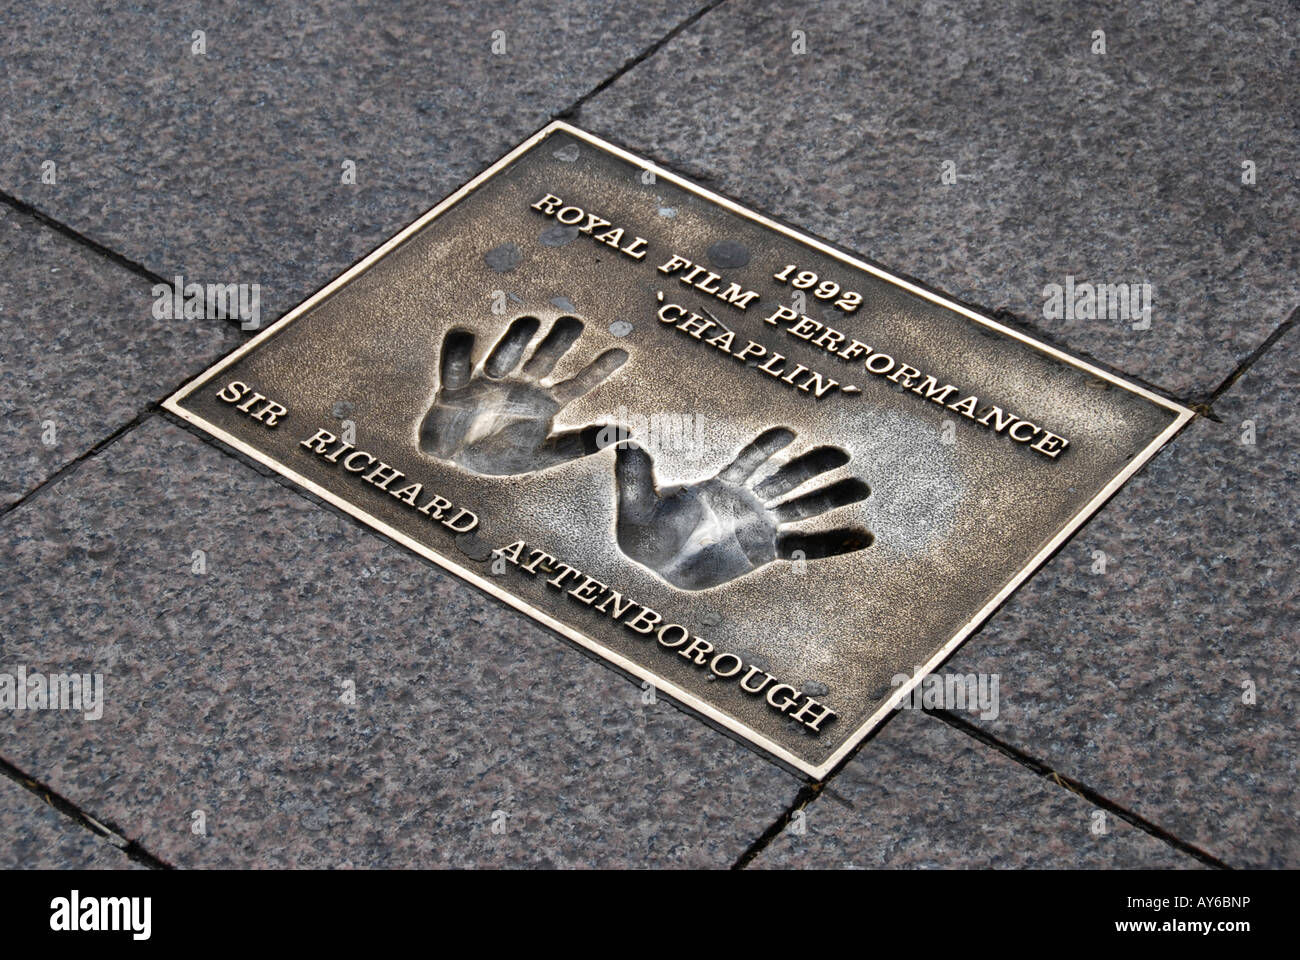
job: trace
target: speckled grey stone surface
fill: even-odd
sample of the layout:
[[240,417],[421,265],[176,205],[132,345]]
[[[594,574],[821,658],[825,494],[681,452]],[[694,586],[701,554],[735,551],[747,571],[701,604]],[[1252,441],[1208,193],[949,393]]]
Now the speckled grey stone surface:
[[[955,655],[947,670],[1001,674],[1001,710],[995,721],[971,721],[1228,863],[1237,866],[1300,867],[1300,782],[1297,709],[1300,705],[1300,577],[1295,570],[1300,533],[1300,340],[1293,328],[1214,405],[1222,423],[1198,419]],[[1256,443],[1244,444],[1250,421]]]
[[[156,857],[181,866],[729,866],[794,799],[796,778],[662,700],[645,705],[642,689],[474,589],[156,417],[15,510],[0,525],[0,541],[10,561],[0,591],[6,662],[105,673],[105,715],[97,722],[50,711],[0,715],[0,753],[100,819],[107,818]],[[207,835],[193,833],[195,811],[202,812]],[[206,573],[193,573],[199,549]]]
[[[785,810],[797,791],[792,777],[570,648],[540,627],[156,417],[0,521],[0,662],[106,670],[110,704],[103,722],[52,714],[0,714],[0,753],[181,866],[728,865]],[[793,6],[729,0],[588,102],[576,121],[738,198],[988,310],[1007,309],[1052,340],[1190,399],[1216,386],[1300,300],[1295,12],[1271,4],[862,6],[844,1]],[[0,10],[0,187],[158,272],[197,280],[261,282],[267,320],[292,306],[621,67],[701,5],[533,4],[134,5],[105,14],[92,4]],[[1215,406],[1222,424],[1200,419],[959,652],[947,669],[1001,674],[1001,716],[978,725],[1234,866],[1300,866],[1297,804],[1296,351],[1294,330]],[[1197,862],[1111,816],[1107,836],[1091,834],[1093,807],[937,720],[896,717],[807,809],[807,833],[777,836],[754,866],[1195,866]],[[1,206],[0,316],[5,324],[2,509],[232,343],[152,321],[147,283]],[[0,778],[0,829],[29,864],[129,865],[119,852]],[[1151,330],[1135,331],[1119,320],[1044,320],[1042,288],[1069,275],[1095,282],[1149,282],[1156,288]],[[43,419],[60,427],[53,452],[39,443]],[[1089,53],[1094,29],[1106,30],[1107,56]],[[804,31],[809,56],[792,55],[793,30]],[[1258,183],[1241,184],[1243,159],[1256,162]],[[505,30],[506,55],[491,54],[492,30]],[[207,54],[190,54],[196,29],[206,31]],[[1254,421],[1257,444],[1240,444],[1244,420]],[[40,182],[44,160],[56,162],[57,183]],[[356,184],[339,182],[345,160],[356,162]],[[940,183],[943,161],[954,161],[957,183]]]
[[240,338],[235,326],[221,321],[154,319],[149,282],[11,208],[0,205],[0,322],[4,329],[0,355],[0,508],[9,505],[138,414],[149,402],[159,400],[187,376],[231,350]]
[[[1201,396],[1219,384],[1300,301],[1300,172],[1294,162],[1300,99],[1296,9],[1273,3],[968,3],[872,4],[833,0],[815,3],[726,2],[584,105],[577,123],[692,175],[712,187],[988,310],[1007,309],[1058,341],[1185,398]],[[1154,290],[1150,330],[1136,331],[1124,320],[1045,320],[1043,288],[1071,277],[1094,283],[1152,283]],[[1241,184],[1245,159],[1257,165],[1256,185]],[[1105,31],[1106,55],[1092,54],[1094,30]],[[955,183],[940,182],[946,161],[954,163]],[[801,31],[807,55],[792,53]]]
[[[688,0],[544,2],[400,2],[363,4],[334,0],[268,5],[239,2],[144,2],[111,8],[80,0],[58,6],[13,6],[0,13],[0,56],[5,122],[0,128],[0,187],[152,270],[207,282],[259,282],[268,320],[294,305],[476,174],[702,6]],[[54,160],[58,183],[41,183],[42,164]],[[205,55],[193,54],[194,31],[204,31]],[[342,183],[348,161],[355,164],[355,183]]]
[[138,867],[126,855],[106,841],[41,801],[37,796],[4,776],[0,777],[0,870],[29,869],[132,869]]
[[1128,823],[935,718],[904,710],[853,758],[823,792],[750,865],[755,868],[1056,869],[1060,868],[1183,869],[1202,867],[1199,861]]

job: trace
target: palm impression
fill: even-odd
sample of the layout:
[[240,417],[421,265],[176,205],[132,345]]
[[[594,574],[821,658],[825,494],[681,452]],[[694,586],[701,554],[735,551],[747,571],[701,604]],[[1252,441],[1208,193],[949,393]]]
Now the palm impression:
[[598,438],[602,424],[556,434],[552,425],[558,411],[603,384],[629,357],[622,349],[607,349],[571,379],[547,384],[550,373],[583,333],[584,325],[576,318],[567,316],[558,318],[521,368],[521,360],[541,325],[535,317],[520,317],[513,321],[476,371],[473,361],[474,333],[456,328],[447,333],[441,345],[439,386],[419,429],[419,448],[432,457],[453,462],[478,475],[514,475],[536,472],[594,453],[599,449]]
[[783,531],[782,527],[865,499],[871,491],[861,479],[845,478],[795,497],[781,499],[809,480],[849,463],[849,454],[838,447],[819,446],[793,458],[759,483],[753,482],[759,470],[773,455],[794,441],[795,434],[787,428],[771,428],[747,445],[732,463],[710,479],[661,491],[655,484],[652,457],[632,441],[620,444],[616,450],[617,541],[624,553],[681,589],[698,590],[721,585],[778,559],[817,559],[861,550],[873,543],[873,535],[861,527],[851,526],[810,533]]

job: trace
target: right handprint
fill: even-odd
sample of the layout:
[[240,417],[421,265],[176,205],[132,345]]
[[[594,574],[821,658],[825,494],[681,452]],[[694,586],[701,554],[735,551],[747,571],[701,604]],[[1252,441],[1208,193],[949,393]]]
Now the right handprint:
[[795,440],[792,430],[772,427],[746,446],[732,463],[711,479],[662,491],[656,487],[651,456],[630,440],[617,446],[617,542],[624,553],[681,589],[700,590],[723,584],[778,559],[815,559],[862,550],[873,542],[872,534],[857,526],[812,533],[782,532],[781,527],[865,499],[871,491],[861,479],[846,478],[793,498],[781,499],[806,481],[849,462],[849,454],[836,447],[820,446],[790,460],[761,482],[753,483],[759,470],[772,456]]

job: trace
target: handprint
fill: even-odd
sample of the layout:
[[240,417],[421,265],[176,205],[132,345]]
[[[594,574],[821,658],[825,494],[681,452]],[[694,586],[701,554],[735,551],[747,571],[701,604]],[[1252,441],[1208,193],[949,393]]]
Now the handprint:
[[516,369],[541,324],[536,318],[524,317],[514,320],[484,360],[481,370],[475,371],[473,361],[474,334],[457,328],[446,333],[440,350],[440,385],[419,429],[420,450],[481,475],[515,475],[543,470],[596,452],[602,424],[563,433],[553,433],[553,419],[562,408],[598,387],[626,361],[628,354],[620,349],[607,350],[571,379],[548,385],[542,383],[583,332],[583,324],[574,317],[559,317],[517,373]]
[[780,558],[821,558],[865,549],[874,541],[870,532],[856,526],[813,533],[781,532],[781,527],[865,499],[870,489],[860,479],[848,478],[777,503],[807,480],[848,463],[850,455],[838,448],[822,445],[790,460],[760,483],[752,483],[756,473],[774,454],[792,442],[795,433],[782,427],[764,431],[728,466],[711,479],[667,490],[656,489],[651,456],[633,442],[624,442],[616,449],[617,541],[624,553],[681,589],[699,590],[725,583]]

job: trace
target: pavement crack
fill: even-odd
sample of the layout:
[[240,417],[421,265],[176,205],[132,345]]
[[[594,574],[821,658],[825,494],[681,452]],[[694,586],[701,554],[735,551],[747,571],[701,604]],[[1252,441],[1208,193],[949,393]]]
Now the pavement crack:
[[730,869],[735,870],[743,870],[777,837],[786,830],[797,813],[816,800],[825,787],[825,781],[806,785],[800,788],[790,806],[763,833],[758,836],[740,856]]
[[169,282],[140,263],[134,261],[89,237],[72,227],[44,213],[35,207],[5,192],[0,191],[0,202],[97,254],[153,284],[164,284]]
[[[172,289],[174,281],[165,278],[139,263],[89,237],[72,227],[52,217],[13,195],[0,190],[0,202],[77,244],[108,260],[117,266],[149,282],[151,286],[162,285]],[[220,317],[222,322],[233,326],[242,332],[247,332],[238,316]]]
[[158,408],[157,404],[151,403],[127,422],[65,464],[13,502],[0,508],[0,520],[46,490],[56,484],[63,478],[73,473],[86,461],[97,455],[152,417]]
[[1265,340],[1261,343],[1207,396],[1194,405],[1197,412],[1217,422],[1223,422],[1214,413],[1212,408],[1214,403],[1237,383],[1249,370],[1260,359],[1284,336],[1300,321],[1300,306],[1296,306],[1291,312],[1270,334]]
[[635,67],[652,57],[661,49],[727,0],[713,0],[675,26],[659,39],[631,58],[588,92],[582,95],[566,108],[552,115],[552,119],[573,122],[584,105],[605,90]]
[[1057,771],[1043,761],[995,737],[968,721],[946,710],[925,708],[924,713],[930,715],[1026,767],[1036,774],[1069,791],[1089,803],[1108,812],[1162,842],[1210,867],[1225,870],[1233,869],[1230,865],[1197,846],[1176,836],[1153,822],[1107,798],[1081,781]]
[[36,796],[44,803],[118,849],[132,861],[152,869],[175,869],[172,865],[151,853],[136,841],[127,839],[120,828],[91,816],[79,806],[40,781],[24,772],[6,759],[0,756],[0,773]]
[[[160,412],[164,412],[163,401],[190,383],[207,368],[207,362],[195,373],[187,373],[182,381],[167,389],[159,399],[149,401],[128,421],[118,427],[34,486],[11,504],[0,506],[0,520],[66,476],[76,471],[82,463],[94,457]],[[178,418],[171,417],[175,423],[185,423]],[[208,436],[192,430],[197,435]]]

